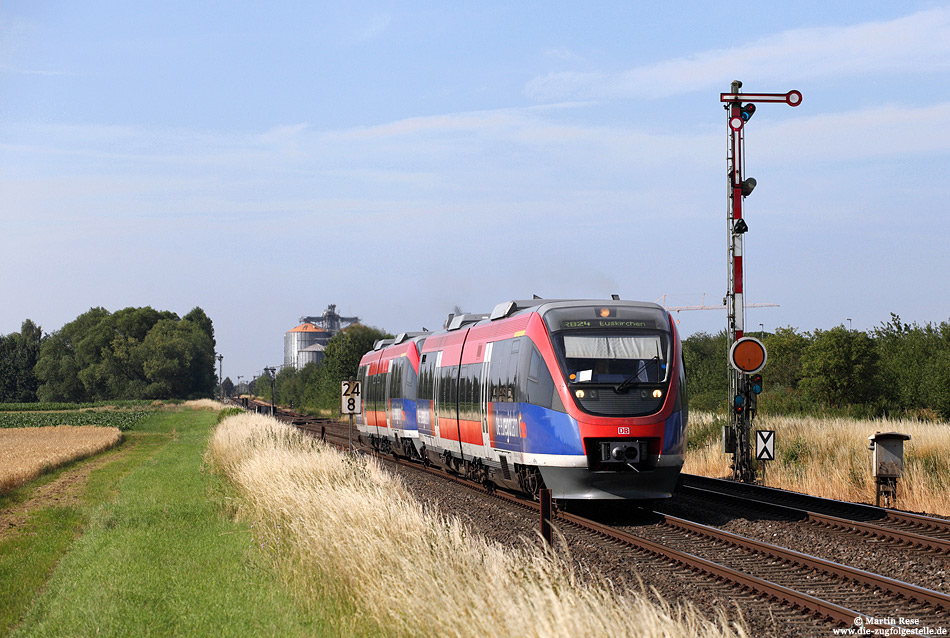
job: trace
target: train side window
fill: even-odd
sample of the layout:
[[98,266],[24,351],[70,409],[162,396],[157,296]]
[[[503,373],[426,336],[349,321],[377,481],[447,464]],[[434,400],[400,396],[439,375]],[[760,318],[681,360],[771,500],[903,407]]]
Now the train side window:
[[508,367],[507,384],[506,390],[509,402],[521,402],[525,393],[521,392],[523,381],[524,369],[520,362],[519,355],[521,338],[516,338],[510,341],[511,344]]
[[566,412],[558,394],[552,377],[537,348],[532,344],[531,355],[526,382],[522,384],[524,395],[522,400],[539,406],[561,412]]
[[476,364],[469,364],[462,367],[460,385],[460,389],[464,386],[464,396],[459,396],[460,412],[460,418],[463,411],[465,420],[478,420],[478,384],[477,371],[479,366]]
[[435,358],[430,358],[420,366],[419,380],[418,399],[424,399],[431,400],[435,398],[433,394],[435,366]]
[[390,365],[388,374],[389,386],[388,391],[390,399],[398,399],[402,398],[402,382],[401,384],[402,370],[401,361],[397,360],[393,360]]
[[449,409],[456,403],[458,398],[457,393],[458,388],[457,381],[458,368],[454,366],[441,367],[439,371],[440,376],[439,391],[439,401],[440,409]]
[[490,394],[490,400],[494,402],[509,402],[508,393],[509,378],[508,373],[508,361],[510,354],[511,343],[510,340],[494,342],[489,372]]
[[528,370],[528,381],[537,383],[539,380],[541,359],[538,351],[536,348],[532,348],[530,362]]

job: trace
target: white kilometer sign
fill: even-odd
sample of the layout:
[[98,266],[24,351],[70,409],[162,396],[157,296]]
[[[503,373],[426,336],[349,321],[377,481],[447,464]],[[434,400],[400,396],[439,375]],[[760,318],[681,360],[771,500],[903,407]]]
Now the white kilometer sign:
[[343,381],[341,385],[341,414],[361,414],[361,381]]

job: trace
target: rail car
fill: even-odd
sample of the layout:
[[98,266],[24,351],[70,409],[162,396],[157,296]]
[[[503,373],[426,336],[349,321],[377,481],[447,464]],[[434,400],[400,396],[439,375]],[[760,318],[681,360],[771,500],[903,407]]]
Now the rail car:
[[543,487],[551,489],[553,498],[565,500],[625,499],[650,500],[670,497],[683,464],[688,413],[682,345],[671,315],[657,304],[629,301],[553,300],[505,301],[488,314],[450,316],[441,332],[407,333],[379,343],[360,360],[363,409],[357,421],[361,439],[382,451],[416,459],[491,485],[535,495]]

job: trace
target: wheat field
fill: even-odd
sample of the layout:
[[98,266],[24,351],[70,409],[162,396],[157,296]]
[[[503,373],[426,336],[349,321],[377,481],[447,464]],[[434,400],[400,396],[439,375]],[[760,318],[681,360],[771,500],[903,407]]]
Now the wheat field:
[[[901,509],[950,516],[950,423],[887,419],[868,420],[843,418],[793,417],[761,415],[755,419],[754,429],[775,431],[775,460],[767,464],[764,485],[830,498],[874,504],[875,483],[871,473],[871,453],[868,449],[868,437],[878,432],[899,432],[912,436],[904,445],[904,472],[898,483],[896,507]],[[721,437],[716,437],[701,448],[687,451],[684,472],[719,478],[731,476],[730,457],[721,451]],[[715,418],[711,413],[690,413],[690,428],[709,426]]]
[[369,457],[343,454],[267,416],[248,414],[226,418],[214,432],[206,458],[236,486],[242,502],[239,514],[252,523],[259,548],[279,566],[279,571],[300,600],[350,600],[354,611],[333,629],[344,636],[385,630],[385,635],[480,637],[519,635],[545,637],[613,634],[622,626],[625,634],[643,636],[742,636],[746,633],[723,618],[707,621],[689,607],[677,604],[655,605],[636,593],[615,591],[606,581],[591,585],[581,583],[567,561],[530,539],[517,548],[502,546],[477,535],[453,518],[447,518],[415,501],[402,482]]
[[67,426],[14,428],[0,428],[0,494],[33,480],[45,472],[75,460],[94,455],[115,445],[121,441],[122,435],[118,428],[91,426]]

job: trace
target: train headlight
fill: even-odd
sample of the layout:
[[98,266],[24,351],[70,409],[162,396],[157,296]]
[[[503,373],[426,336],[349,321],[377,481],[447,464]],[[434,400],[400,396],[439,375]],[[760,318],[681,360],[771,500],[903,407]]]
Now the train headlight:
[[655,389],[653,392],[653,397],[657,399],[661,398],[663,395],[663,393],[661,389]]
[[577,398],[582,399],[585,397],[585,392],[583,389],[580,389],[576,390],[575,395]]

